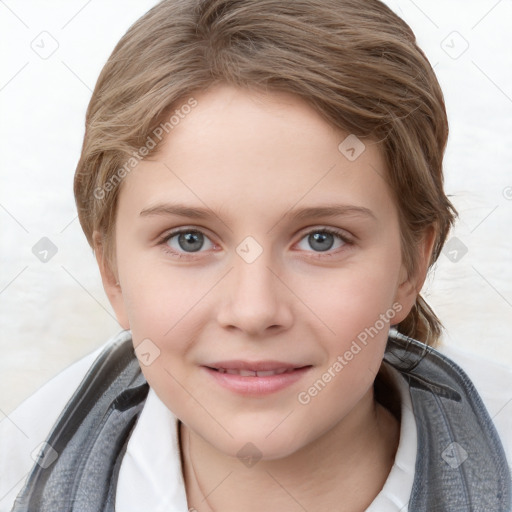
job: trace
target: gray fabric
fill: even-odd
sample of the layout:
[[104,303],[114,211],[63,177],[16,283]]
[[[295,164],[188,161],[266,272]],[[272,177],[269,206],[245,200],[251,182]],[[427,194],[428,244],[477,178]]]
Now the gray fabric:
[[[464,372],[449,359],[423,344],[392,331],[389,338],[384,361],[397,369],[409,384],[418,434],[418,455],[411,499],[409,505],[409,512],[511,512],[511,479],[503,448],[490,418],[476,390]],[[129,437],[142,410],[149,389],[134,355],[129,332],[124,332],[96,361],[57,422],[47,441],[59,454],[58,459],[46,469],[35,465],[11,512],[114,512],[115,496],[119,470]]]
[[134,356],[130,335],[125,332],[99,356],[64,410],[46,442],[59,454],[57,460],[46,468],[42,465],[35,465],[24,488],[19,495],[12,512],[28,511],[33,512],[65,512],[69,511],[86,512],[114,511],[114,502],[109,495],[116,495],[109,489],[117,484],[117,478],[112,478],[114,469],[118,468],[130,434],[143,407],[149,388],[142,374],[137,360]]
[[414,415],[417,423],[418,441],[418,450],[415,475],[409,509],[414,512],[508,512],[512,511],[511,496],[511,478],[504,451],[494,426],[480,397],[466,374],[452,361],[433,349],[395,332],[391,332],[386,353],[385,360],[399,370],[409,383]]

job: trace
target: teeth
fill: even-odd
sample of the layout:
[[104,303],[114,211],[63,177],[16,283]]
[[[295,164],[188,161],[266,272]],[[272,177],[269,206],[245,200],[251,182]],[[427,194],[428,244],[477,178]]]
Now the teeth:
[[252,377],[256,376],[258,372],[247,370],[234,370],[234,373],[236,373],[240,375],[241,376],[249,377],[253,376]]
[[281,369],[265,371],[254,371],[239,369],[230,369],[218,368],[217,370],[221,373],[226,373],[232,375],[238,375],[246,377],[264,377],[283,374],[284,373],[290,373],[294,371],[294,368],[286,369],[285,368]]

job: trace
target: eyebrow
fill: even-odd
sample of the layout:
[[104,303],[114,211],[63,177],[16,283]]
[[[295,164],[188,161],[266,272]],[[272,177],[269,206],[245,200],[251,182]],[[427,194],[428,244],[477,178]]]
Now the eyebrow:
[[[292,220],[299,220],[319,218],[330,218],[340,216],[358,216],[369,217],[376,220],[376,215],[369,209],[365,207],[352,205],[340,205],[336,204],[316,207],[306,207],[299,209],[290,208],[282,217]],[[179,216],[196,219],[206,219],[213,216],[220,218],[210,208],[192,207],[181,204],[176,204],[164,203],[143,209],[140,213],[140,217],[155,216]]]

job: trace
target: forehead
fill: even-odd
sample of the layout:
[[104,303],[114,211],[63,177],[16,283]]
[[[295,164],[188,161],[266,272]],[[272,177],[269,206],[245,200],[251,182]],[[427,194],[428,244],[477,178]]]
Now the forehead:
[[151,157],[139,163],[124,181],[120,201],[139,211],[157,204],[172,200],[196,206],[221,210],[227,215],[261,219],[278,215],[298,204],[305,207],[326,204],[345,204],[371,209],[377,215],[394,214],[393,200],[385,180],[385,167],[380,148],[372,141],[359,139],[330,125],[308,104],[292,94],[280,92],[265,93],[248,91],[227,86],[219,86],[203,93],[193,95],[198,104],[182,116]]

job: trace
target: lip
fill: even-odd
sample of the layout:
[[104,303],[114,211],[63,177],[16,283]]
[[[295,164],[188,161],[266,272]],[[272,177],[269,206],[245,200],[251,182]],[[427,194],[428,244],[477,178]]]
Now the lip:
[[229,360],[225,361],[221,361],[209,364],[204,366],[217,369],[221,368],[226,369],[237,369],[251,371],[273,371],[281,369],[288,370],[302,367],[306,365],[283,362],[273,360],[259,361],[253,361],[253,362],[241,360]]
[[[302,378],[312,367],[311,365],[297,365],[276,361],[261,361],[253,362],[252,361],[223,361],[202,366],[202,369],[219,385],[235,393],[248,396],[260,396],[265,395],[279,391],[293,384]],[[242,370],[245,372],[261,372],[276,371],[283,372],[272,375],[257,376],[257,375],[247,376],[229,373],[225,373],[221,370]]]

